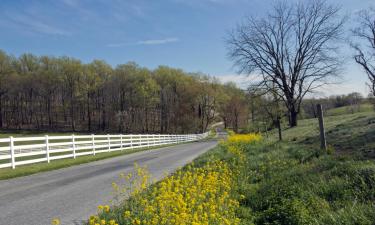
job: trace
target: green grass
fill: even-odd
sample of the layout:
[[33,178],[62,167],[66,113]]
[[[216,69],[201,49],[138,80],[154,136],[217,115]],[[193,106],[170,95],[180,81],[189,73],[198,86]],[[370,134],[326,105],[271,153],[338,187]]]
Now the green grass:
[[[327,144],[331,146],[331,148],[335,149],[337,154],[348,153],[369,158],[375,158],[375,114],[372,110],[367,112],[362,112],[351,114],[347,114],[336,116],[326,116],[324,117]],[[320,147],[319,136],[319,130],[318,119],[312,119],[300,120],[297,128],[285,128],[283,131],[283,139],[289,143],[299,144],[305,148],[312,149],[316,149]],[[268,134],[270,140],[275,141],[277,140],[277,131],[275,130]]]
[[[4,131],[0,131],[0,138],[9,138],[10,136],[17,137],[37,137],[46,135],[53,136],[57,136],[64,135],[64,136],[73,134],[72,132],[68,133],[69,132],[45,132],[31,131],[27,131],[22,130],[18,131],[10,131],[12,132]],[[77,133],[77,135],[84,134],[82,133]]]
[[352,114],[360,112],[370,112],[374,110],[374,106],[372,104],[368,103],[363,103],[365,104],[361,104],[358,106],[346,106],[334,108],[327,111],[326,114],[328,116],[335,116],[347,114]]
[[[299,121],[299,127],[283,130],[284,141],[277,142],[276,132],[269,133],[269,137],[260,144],[245,146],[243,150],[247,156],[246,166],[239,171],[244,178],[236,184],[238,193],[246,196],[240,203],[240,208],[237,213],[242,218],[242,224],[363,224],[373,225],[375,220],[375,164],[373,154],[375,147],[375,112],[369,111],[343,115],[326,117],[327,140],[332,149],[328,154],[319,150],[318,124],[316,119],[312,119]],[[230,160],[230,155],[223,147],[219,147],[196,160],[196,165],[202,164],[214,158],[225,160]]]
[[252,223],[259,224],[372,224],[375,220],[375,170],[375,162],[355,159],[349,156],[322,155],[309,158],[310,152],[297,144],[285,143],[264,143],[258,146],[252,146],[247,149],[248,159],[247,166],[244,172],[248,174],[248,179],[243,181],[239,187],[239,192],[246,196],[241,205],[240,215],[243,219],[243,225]]

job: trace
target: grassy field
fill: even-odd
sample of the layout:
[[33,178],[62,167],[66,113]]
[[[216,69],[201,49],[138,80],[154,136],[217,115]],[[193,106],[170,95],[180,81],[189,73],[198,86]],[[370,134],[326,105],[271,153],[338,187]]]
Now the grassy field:
[[[324,116],[327,142],[331,150],[335,150],[336,154],[349,153],[358,157],[375,158],[375,114],[373,111],[362,112],[351,114],[344,114],[336,116]],[[298,127],[291,129],[287,128],[283,130],[283,138],[285,143],[296,144],[303,146],[303,148],[314,150],[318,149],[320,145],[319,138],[319,127],[317,119],[308,119],[299,121]],[[268,134],[271,141],[276,141],[276,130]]]
[[326,114],[328,116],[335,116],[347,114],[352,114],[360,112],[371,112],[374,110],[374,106],[372,104],[368,103],[362,103],[364,104],[360,104],[357,108],[357,106],[346,106],[334,108],[327,111]]
[[248,173],[248,180],[243,182],[238,191],[247,196],[241,203],[240,215],[244,224],[374,224],[375,218],[375,113],[369,110],[348,115],[343,109],[340,114],[337,110],[337,116],[325,116],[329,154],[319,151],[319,135],[317,119],[302,120],[296,128],[283,130],[284,142],[276,142],[276,133],[271,133],[268,139],[257,146],[249,146],[246,151],[249,159],[245,173]]

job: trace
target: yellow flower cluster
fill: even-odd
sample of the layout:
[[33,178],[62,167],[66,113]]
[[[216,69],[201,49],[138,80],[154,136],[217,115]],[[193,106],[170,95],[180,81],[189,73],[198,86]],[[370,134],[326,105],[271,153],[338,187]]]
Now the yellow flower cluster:
[[58,218],[54,218],[51,222],[52,225],[60,225],[60,220]]
[[[121,183],[112,183],[112,187],[121,207],[117,207],[113,210],[108,206],[98,206],[99,216],[90,216],[89,225],[122,225],[126,224],[143,225],[162,225],[166,224],[187,225],[235,225],[240,224],[240,219],[236,217],[236,211],[239,207],[239,203],[236,199],[243,199],[244,195],[238,195],[235,188],[240,179],[245,179],[238,173],[245,164],[246,160],[244,151],[246,144],[258,142],[263,138],[257,134],[248,134],[244,135],[232,134],[228,138],[223,144],[227,151],[233,154],[232,160],[226,161],[212,160],[199,168],[192,164],[148,188],[149,184],[150,176],[146,168],[135,165],[135,173],[121,174],[120,177],[125,184],[122,187]],[[131,196],[129,200],[122,202],[124,198]]]
[[232,143],[252,143],[257,142],[262,140],[262,136],[258,134],[252,133],[248,134],[233,134],[229,136],[227,141],[229,144]]
[[125,211],[123,215],[126,222],[123,224],[176,224],[180,225],[185,224],[201,225],[230,224],[239,224],[239,220],[235,215],[235,211],[239,205],[238,201],[234,200],[231,195],[232,187],[232,173],[227,164],[221,161],[209,162],[204,167],[196,168],[192,166],[188,166],[186,170],[178,172],[172,176],[168,177],[151,189],[150,193],[140,199],[141,208],[136,212]]
[[[115,219],[109,219],[101,218],[98,216],[93,216],[95,215],[91,216],[90,217],[88,224],[91,225],[118,225],[118,224]],[[99,205],[98,208],[98,212],[101,214],[108,214],[110,211],[110,206],[106,205]]]
[[[236,216],[235,212],[239,206],[239,202],[233,198],[233,179],[234,175],[228,164],[222,161],[215,160],[206,164],[202,167],[194,167],[194,165],[189,165],[186,169],[177,171],[175,174],[166,178],[149,189],[145,191],[146,183],[149,176],[144,168],[138,168],[136,174],[132,175],[121,175],[128,178],[133,177],[129,184],[138,186],[131,188],[131,199],[125,202],[125,206],[122,210],[120,215],[113,213],[109,206],[98,206],[99,216],[91,216],[88,225],[115,225],[119,224],[152,225],[174,224],[179,225],[235,225],[241,222]],[[119,185],[114,185],[118,191]]]

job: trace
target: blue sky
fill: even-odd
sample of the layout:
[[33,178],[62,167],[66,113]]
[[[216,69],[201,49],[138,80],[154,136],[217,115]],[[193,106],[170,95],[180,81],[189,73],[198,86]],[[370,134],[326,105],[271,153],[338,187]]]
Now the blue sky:
[[[252,15],[261,16],[271,8],[273,0],[38,0],[2,0],[0,6],[0,49],[17,56],[26,52],[41,55],[50,55],[57,56],[66,55],[81,59],[84,63],[96,59],[102,59],[113,65],[132,61],[152,69],[160,65],[166,65],[183,69],[190,72],[201,72],[219,77],[224,81],[236,81],[243,84],[249,79],[235,75],[235,71],[232,67],[232,63],[227,57],[225,41],[226,33],[236,25],[245,15]],[[366,76],[350,58],[351,50],[344,48],[344,57],[348,57],[342,84],[331,86],[323,91],[325,95],[346,93],[356,91],[366,94]],[[329,0],[329,2],[342,5],[343,12],[349,14],[375,4],[372,0]]]

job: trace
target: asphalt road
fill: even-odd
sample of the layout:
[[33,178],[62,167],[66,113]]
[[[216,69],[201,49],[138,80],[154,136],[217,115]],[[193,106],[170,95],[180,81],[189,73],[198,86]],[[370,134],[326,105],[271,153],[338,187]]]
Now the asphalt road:
[[57,170],[4,181],[0,181],[0,225],[46,225],[50,224],[52,219],[57,217],[61,219],[62,225],[69,224],[79,224],[90,215],[95,213],[99,204],[108,204],[113,197],[111,193],[112,189],[111,183],[118,179],[120,173],[123,172],[127,173],[133,171],[133,166],[135,161],[142,166],[147,165],[148,169],[152,173],[152,178],[159,179],[190,162],[196,157],[214,147],[218,142],[212,140],[185,144],[140,152],[132,154],[104,160]]

